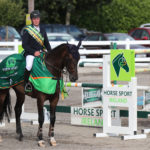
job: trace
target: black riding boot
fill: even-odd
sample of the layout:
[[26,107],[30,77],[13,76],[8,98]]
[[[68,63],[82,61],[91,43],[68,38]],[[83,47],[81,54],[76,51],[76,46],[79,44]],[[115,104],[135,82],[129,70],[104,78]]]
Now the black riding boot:
[[24,82],[25,92],[31,92],[32,90],[32,86],[30,82],[29,83],[30,70],[29,72],[26,68],[25,70],[24,77]]

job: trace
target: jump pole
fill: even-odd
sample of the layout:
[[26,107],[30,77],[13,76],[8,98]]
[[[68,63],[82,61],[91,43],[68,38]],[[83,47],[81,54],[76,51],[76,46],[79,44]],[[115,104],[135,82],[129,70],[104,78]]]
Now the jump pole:
[[64,85],[67,87],[85,87],[98,88],[103,88],[103,84],[89,83],[85,83],[71,82],[64,82]]
[[[103,84],[92,83],[88,83],[74,82],[64,82],[64,85],[67,87],[89,87],[93,88],[91,87],[96,88],[103,88]],[[137,86],[137,89],[140,90],[150,90],[150,86]]]
[[[25,112],[24,105],[23,103],[22,109],[22,113],[20,118],[21,120],[21,122],[28,122],[32,124],[38,124],[38,113],[33,113]],[[45,124],[50,123],[50,119],[48,118],[50,118],[49,113],[48,113],[46,108],[45,107],[43,108],[44,114],[44,122]],[[10,123],[15,123],[16,122],[15,118],[11,119],[10,118]]]

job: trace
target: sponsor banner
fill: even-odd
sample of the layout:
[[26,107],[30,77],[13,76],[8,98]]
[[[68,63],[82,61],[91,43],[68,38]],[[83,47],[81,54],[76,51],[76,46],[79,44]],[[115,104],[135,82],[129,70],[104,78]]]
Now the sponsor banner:
[[122,81],[131,81],[131,77],[135,77],[135,51],[133,50],[111,50],[111,60],[110,64],[111,70],[111,80]]
[[123,87],[107,87],[109,88],[104,88],[103,91],[103,97],[109,106],[113,106],[128,107],[126,106],[130,105],[130,101],[133,97],[133,93],[131,89],[129,88],[127,89]]
[[26,25],[30,25],[32,23],[30,18],[30,14],[26,14]]
[[[103,125],[103,110],[102,108],[98,108],[82,107],[71,107],[71,124],[74,125],[93,126],[91,127],[102,127]],[[112,109],[111,112],[112,121],[112,125],[119,126],[120,126],[121,122],[120,117],[120,111],[116,109]]]
[[82,88],[82,107],[98,107],[102,106],[102,88]]
[[145,95],[144,93],[145,97],[145,105],[146,105],[150,104],[150,91],[145,91]]

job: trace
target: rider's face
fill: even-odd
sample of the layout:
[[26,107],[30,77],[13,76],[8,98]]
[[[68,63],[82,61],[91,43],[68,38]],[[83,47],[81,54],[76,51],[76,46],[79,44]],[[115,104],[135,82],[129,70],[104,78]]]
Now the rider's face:
[[36,18],[32,18],[32,22],[34,26],[38,26],[40,23],[40,18],[38,17]]

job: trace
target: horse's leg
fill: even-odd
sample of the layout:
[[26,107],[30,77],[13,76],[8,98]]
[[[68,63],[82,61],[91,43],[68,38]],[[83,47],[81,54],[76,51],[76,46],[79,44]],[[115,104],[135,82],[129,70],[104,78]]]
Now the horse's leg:
[[44,118],[44,114],[43,107],[45,99],[45,94],[41,93],[39,94],[38,95],[37,101],[38,113],[38,120],[39,124],[38,133],[37,134],[38,138],[39,142],[38,140],[38,145],[42,147],[45,147],[45,143],[43,139],[42,126],[43,128]]
[[[4,101],[6,97],[8,90],[0,90],[0,122],[2,122],[3,118],[3,112],[4,114],[3,109]],[[2,138],[0,134],[0,142],[2,142]]]
[[[0,91],[0,122],[2,122],[3,114],[2,116],[3,105],[6,95],[5,93]],[[2,138],[0,134],[0,142],[2,142]]]
[[25,96],[23,87],[19,85],[19,86],[14,88],[16,95],[17,98],[14,110],[15,110],[16,124],[16,132],[18,135],[19,142],[20,141],[24,140],[23,139],[23,135],[22,131],[20,118],[22,111],[22,106],[25,100]]
[[8,89],[4,90],[0,90],[0,121],[4,120],[3,119],[4,113],[4,107],[3,109],[5,99],[8,92]]
[[50,141],[50,145],[55,146],[56,146],[56,141],[54,137],[54,128],[56,117],[56,112],[55,114],[56,110],[56,107],[59,99],[59,95],[57,92],[56,95],[52,97],[52,99],[50,101],[50,122],[49,131],[48,135],[50,140],[49,143]]
[[0,142],[4,141],[2,140],[2,136],[0,134]]

